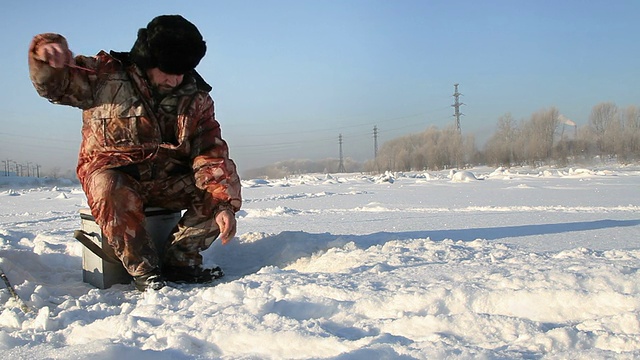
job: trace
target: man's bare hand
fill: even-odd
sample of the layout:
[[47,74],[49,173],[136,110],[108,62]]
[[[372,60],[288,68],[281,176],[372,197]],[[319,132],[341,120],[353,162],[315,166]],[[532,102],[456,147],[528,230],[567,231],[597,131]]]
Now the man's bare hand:
[[38,60],[42,61],[55,68],[62,68],[66,65],[72,63],[72,56],[71,52],[64,44],[56,43],[46,43],[48,44],[43,44],[37,47],[35,56]]
[[224,245],[226,244],[236,235],[237,225],[234,213],[230,210],[223,210],[216,215],[215,220],[220,230],[220,234],[219,237]]

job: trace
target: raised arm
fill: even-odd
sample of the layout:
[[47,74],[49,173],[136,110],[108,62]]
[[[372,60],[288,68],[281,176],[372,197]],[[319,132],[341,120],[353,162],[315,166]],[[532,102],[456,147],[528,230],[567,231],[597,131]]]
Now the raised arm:
[[[31,80],[38,94],[52,102],[82,108],[90,107],[93,102],[93,85],[97,79],[95,58],[80,56],[74,58],[66,40],[62,35],[51,33],[43,33],[35,36],[30,44],[28,60]],[[83,68],[76,67],[79,62]]]

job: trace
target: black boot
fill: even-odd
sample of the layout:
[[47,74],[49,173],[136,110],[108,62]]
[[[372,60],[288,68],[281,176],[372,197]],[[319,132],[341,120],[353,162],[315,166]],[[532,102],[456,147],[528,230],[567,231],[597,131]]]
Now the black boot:
[[152,290],[159,290],[165,286],[166,284],[162,278],[159,271],[153,271],[147,274],[139,276],[134,276],[134,282],[136,289],[143,292],[149,289]]
[[168,281],[179,283],[208,283],[225,275],[220,267],[214,267],[210,269],[204,268],[201,266],[171,266],[164,266],[162,270],[164,278]]

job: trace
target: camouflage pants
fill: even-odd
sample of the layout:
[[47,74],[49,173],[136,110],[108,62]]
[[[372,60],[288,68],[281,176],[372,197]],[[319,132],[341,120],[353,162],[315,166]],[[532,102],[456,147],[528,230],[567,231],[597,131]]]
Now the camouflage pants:
[[[92,214],[114,252],[131,276],[143,275],[164,265],[181,266],[201,265],[202,261],[201,251],[209,247],[219,234],[219,229],[214,219],[212,198],[207,192],[196,188],[192,174],[163,177],[165,178],[143,181],[117,169],[107,169],[97,171],[88,176],[83,186]],[[160,207],[172,210],[187,210],[184,214],[167,241],[163,259],[159,259],[159,255],[154,243],[145,229],[145,218],[144,211],[145,207]]]

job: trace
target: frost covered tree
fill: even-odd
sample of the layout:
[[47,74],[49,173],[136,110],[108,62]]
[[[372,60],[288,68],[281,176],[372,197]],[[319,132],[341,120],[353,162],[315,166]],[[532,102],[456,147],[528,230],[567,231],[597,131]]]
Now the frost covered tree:
[[618,160],[621,162],[629,162],[640,159],[640,110],[635,106],[629,106],[622,112],[622,121],[623,131],[621,135],[620,151]]
[[510,166],[514,163],[515,157],[514,150],[519,131],[514,119],[510,112],[498,118],[496,132],[490,137],[485,146],[485,155],[487,163],[498,166]]
[[377,159],[364,165],[367,171],[409,171],[436,170],[455,167],[463,167],[476,153],[474,136],[463,136],[452,126],[441,130],[433,126],[420,133],[404,136],[384,143],[379,150]]
[[525,123],[522,130],[521,136],[524,143],[525,158],[533,165],[550,160],[552,154],[555,136],[559,123],[559,112],[554,106],[552,108],[538,111],[531,115],[530,120]]
[[612,143],[618,135],[620,130],[619,126],[618,109],[614,102],[604,102],[598,104],[593,107],[589,118],[589,124],[592,129],[600,156],[614,155],[614,147]]

